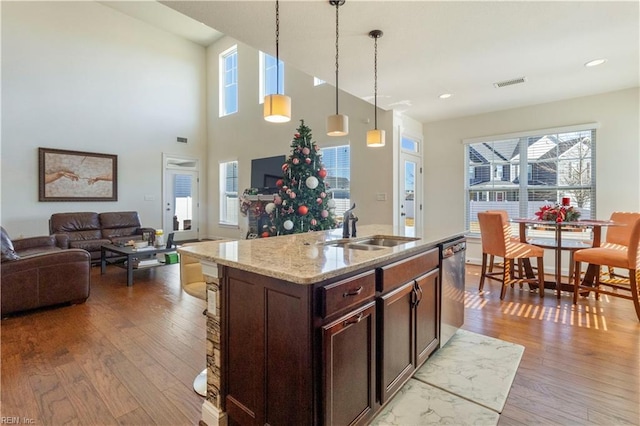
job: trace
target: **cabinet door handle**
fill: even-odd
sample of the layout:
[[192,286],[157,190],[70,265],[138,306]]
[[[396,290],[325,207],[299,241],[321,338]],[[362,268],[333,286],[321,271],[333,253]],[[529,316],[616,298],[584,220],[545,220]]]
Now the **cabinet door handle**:
[[414,281],[416,290],[417,292],[416,294],[420,293],[417,301],[416,306],[421,302],[423,296],[423,292],[420,286],[417,281]]
[[361,286],[354,290],[350,290],[347,292],[343,293],[343,297],[353,296],[358,295],[362,292],[363,288],[362,286]]
[[349,320],[344,321],[343,325],[345,326],[358,323],[363,319],[364,315],[363,313],[360,313],[357,317],[348,319]]

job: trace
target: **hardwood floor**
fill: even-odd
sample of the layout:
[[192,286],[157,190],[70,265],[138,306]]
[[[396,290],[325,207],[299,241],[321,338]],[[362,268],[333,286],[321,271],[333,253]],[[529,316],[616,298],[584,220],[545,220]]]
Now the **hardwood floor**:
[[[206,303],[180,292],[178,264],[134,273],[134,287],[125,287],[126,271],[112,266],[103,277],[97,267],[92,268],[92,287],[90,299],[82,305],[45,310],[1,320],[1,376],[0,416],[32,419],[34,424],[51,425],[71,424],[92,425],[198,425],[203,399],[192,390],[192,381],[205,365],[205,318],[201,315]],[[570,295],[564,295],[559,304],[549,289],[543,301],[527,290],[509,289],[504,301],[499,301],[499,284],[487,281],[484,294],[478,294],[479,267],[467,266],[466,330],[524,345],[526,348],[499,425],[544,424],[580,425],[585,424],[618,425],[640,425],[640,326],[630,301],[618,299],[582,300],[577,310],[573,310]]]

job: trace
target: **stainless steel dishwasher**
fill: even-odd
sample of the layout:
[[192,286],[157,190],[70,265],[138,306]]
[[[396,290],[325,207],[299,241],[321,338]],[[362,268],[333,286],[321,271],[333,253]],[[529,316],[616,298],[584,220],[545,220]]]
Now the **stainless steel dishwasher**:
[[441,280],[442,284],[441,303],[440,342],[440,347],[444,346],[455,333],[464,323],[464,300],[465,282],[466,238],[459,238],[441,244],[440,257],[441,255]]

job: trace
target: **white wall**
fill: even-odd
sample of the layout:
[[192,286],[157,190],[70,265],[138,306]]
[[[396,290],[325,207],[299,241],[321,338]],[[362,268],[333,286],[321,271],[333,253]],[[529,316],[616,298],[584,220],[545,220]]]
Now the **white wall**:
[[[342,91],[339,98],[339,112],[349,116],[350,131],[348,137],[336,138],[326,136],[326,117],[335,113],[335,87],[328,84],[313,87],[313,77],[285,65],[285,75],[284,92],[292,98],[292,119],[288,123],[274,124],[264,121],[262,107],[259,103],[259,51],[228,37],[222,39],[207,49],[208,77],[208,132],[210,149],[208,158],[210,170],[208,183],[212,201],[208,219],[210,236],[222,236],[236,238],[244,238],[247,229],[242,220],[240,229],[219,226],[219,204],[218,199],[219,177],[217,171],[220,162],[239,160],[239,188],[241,192],[250,186],[251,159],[281,155],[289,156],[291,140],[302,118],[311,129],[313,138],[319,146],[337,145],[351,143],[351,199],[357,204],[356,213],[361,224],[371,224],[376,223],[391,224],[393,219],[393,144],[392,139],[393,113],[378,110],[378,127],[387,131],[387,143],[384,148],[366,148],[366,131],[373,128],[374,106]],[[239,113],[219,118],[218,91],[218,55],[235,44],[238,46]],[[376,201],[376,193],[387,193],[387,201]]]
[[[95,2],[2,2],[2,59],[1,222],[12,237],[48,234],[48,218],[54,212],[138,210],[144,225],[161,228],[162,152],[200,158],[206,172],[206,67],[205,48],[156,28]],[[38,147],[118,154],[118,202],[38,202]],[[205,217],[207,191],[201,187],[201,217]],[[188,137],[188,144],[176,143],[176,136]],[[155,200],[145,201],[146,195],[152,196]]]
[[[425,124],[425,215],[427,231],[440,236],[464,231],[465,198],[464,193],[465,168],[463,139],[595,122],[601,124],[596,134],[596,215],[598,219],[608,219],[612,211],[640,211],[640,88],[634,88],[620,91],[515,109]],[[477,259],[480,255],[479,249],[471,247],[467,257]]]

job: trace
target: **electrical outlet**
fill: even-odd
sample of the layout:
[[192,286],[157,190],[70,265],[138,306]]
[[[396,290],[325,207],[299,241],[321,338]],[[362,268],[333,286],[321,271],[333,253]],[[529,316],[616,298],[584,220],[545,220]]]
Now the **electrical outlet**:
[[177,137],[177,142],[183,143],[187,143],[187,138],[185,137]]
[[207,300],[208,304],[207,308],[208,312],[212,315],[215,315],[217,306],[216,299],[216,294],[218,293],[210,290],[207,290]]

